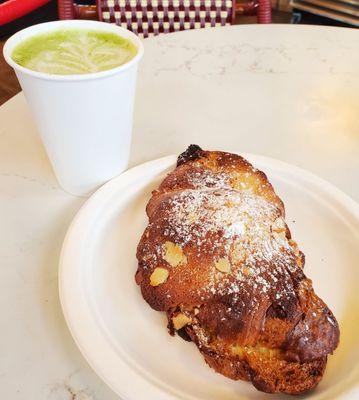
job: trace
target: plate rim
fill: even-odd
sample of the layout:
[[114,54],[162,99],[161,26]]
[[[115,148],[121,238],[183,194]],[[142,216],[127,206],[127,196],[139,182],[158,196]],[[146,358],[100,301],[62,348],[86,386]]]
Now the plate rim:
[[[159,400],[175,400],[182,399],[195,400],[193,396],[188,396],[167,385],[159,384],[156,379],[150,379],[141,375],[131,366],[123,360],[119,360],[127,373],[127,377],[123,379],[124,370],[116,371],[116,383],[104,372],[103,363],[95,361],[91,350],[84,344],[85,341],[78,322],[74,322],[76,318],[74,310],[68,304],[74,305],[69,299],[75,297],[66,290],[67,282],[73,282],[68,266],[67,260],[71,251],[71,245],[72,236],[76,234],[76,230],[83,217],[91,208],[96,207],[96,203],[110,199],[123,185],[130,184],[131,177],[143,173],[149,168],[163,167],[163,171],[175,163],[177,156],[171,155],[144,162],[127,170],[122,174],[109,181],[88,198],[76,214],[71,223],[65,236],[60,255],[58,277],[59,294],[61,307],[66,323],[77,346],[88,364],[101,379],[118,395],[125,400],[137,400],[140,396],[122,384],[120,393],[117,382],[122,381],[128,384],[130,377],[135,378],[146,388],[135,387],[146,394],[146,398],[155,398]],[[268,165],[268,168],[285,171],[317,186],[329,194],[349,211],[354,214],[359,223],[359,204],[341,190],[331,183],[304,169],[271,157],[249,153],[233,152],[242,156],[254,164]],[[346,397],[346,390],[337,399]],[[318,398],[322,398],[327,393],[327,389]],[[359,389],[354,384],[354,390]],[[339,384],[333,385],[333,389]]]

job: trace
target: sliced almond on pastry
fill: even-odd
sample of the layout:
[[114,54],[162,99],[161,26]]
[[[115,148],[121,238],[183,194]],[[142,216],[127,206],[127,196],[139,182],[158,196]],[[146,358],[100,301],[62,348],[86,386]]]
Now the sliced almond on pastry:
[[223,257],[225,258],[221,258],[216,261],[215,262],[215,266],[217,270],[223,273],[226,273],[230,272],[231,268],[230,262],[229,261],[227,257]]
[[273,236],[276,240],[281,241],[285,240],[286,238],[286,226],[283,218],[279,217],[272,223],[271,228]]
[[187,262],[187,258],[183,252],[182,248],[178,245],[170,241],[166,241],[164,245],[164,253],[165,251],[164,257],[163,257],[166,262],[173,267],[176,267],[181,264],[186,264]]
[[151,286],[157,286],[165,282],[166,282],[167,279],[169,275],[169,273],[167,269],[160,267],[156,267],[158,268],[155,268],[150,277],[150,282]]
[[178,330],[182,328],[186,325],[191,322],[191,318],[182,313],[180,313],[178,314],[172,318],[172,322],[175,329]]

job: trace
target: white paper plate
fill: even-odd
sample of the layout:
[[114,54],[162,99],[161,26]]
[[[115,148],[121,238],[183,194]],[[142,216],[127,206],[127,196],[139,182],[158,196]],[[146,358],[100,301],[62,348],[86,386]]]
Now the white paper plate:
[[[89,363],[102,379],[124,400],[218,400],[269,399],[268,395],[256,391],[249,383],[231,381],[216,373],[207,366],[195,346],[167,333],[165,316],[152,310],[144,301],[134,280],[137,265],[135,255],[138,242],[147,222],[145,207],[152,191],[175,164],[175,155],[141,165],[128,171],[104,186],[87,201],[74,220],[64,242],[59,271],[60,295],[64,314],[75,341]],[[303,170],[276,160],[254,155],[244,155],[257,167],[265,171],[285,205],[287,213],[286,219],[294,238],[306,255],[305,273],[313,280],[316,291],[328,304],[338,319],[341,331],[341,342],[334,355],[330,357],[324,378],[316,390],[305,396],[314,399],[359,399],[358,381],[359,329],[358,315],[359,227],[359,206],[335,187]]]

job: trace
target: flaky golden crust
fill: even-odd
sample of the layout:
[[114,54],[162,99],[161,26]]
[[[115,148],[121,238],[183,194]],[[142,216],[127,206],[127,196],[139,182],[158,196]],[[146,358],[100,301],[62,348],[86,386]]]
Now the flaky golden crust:
[[327,355],[332,353],[339,341],[339,328],[334,316],[322,300],[314,293],[311,281],[303,274],[304,257],[293,240],[284,219],[284,206],[263,172],[256,169],[246,160],[236,154],[202,151],[197,145],[191,147],[178,158],[177,168],[167,176],[152,196],[146,208],[149,222],[137,249],[138,267],[136,278],[144,298],[153,309],[167,313],[170,333],[178,332],[181,336],[195,342],[208,364],[218,372],[230,378],[251,381],[257,389],[267,392],[301,393],[314,387],[321,379],[325,368]]

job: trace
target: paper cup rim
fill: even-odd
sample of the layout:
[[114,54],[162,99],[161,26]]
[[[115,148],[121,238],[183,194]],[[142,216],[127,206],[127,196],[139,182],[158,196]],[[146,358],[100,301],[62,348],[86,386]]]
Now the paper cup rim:
[[[54,81],[74,81],[93,80],[108,77],[122,72],[130,68],[139,62],[143,55],[144,51],[143,44],[139,37],[129,30],[116,25],[98,21],[78,20],[62,20],[43,23],[34,25],[19,31],[10,37],[5,43],[3,50],[3,54],[6,62],[15,70],[36,78]],[[15,62],[12,58],[12,52],[18,43],[38,34],[54,31],[61,28],[90,29],[97,29],[103,31],[112,32],[133,42],[137,49],[137,54],[129,61],[117,67],[107,70],[98,72],[82,74],[73,74],[69,75],[53,74],[35,71],[22,66]]]

